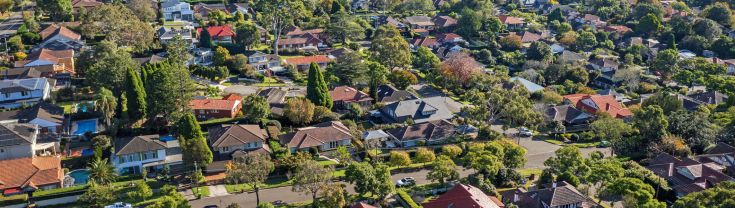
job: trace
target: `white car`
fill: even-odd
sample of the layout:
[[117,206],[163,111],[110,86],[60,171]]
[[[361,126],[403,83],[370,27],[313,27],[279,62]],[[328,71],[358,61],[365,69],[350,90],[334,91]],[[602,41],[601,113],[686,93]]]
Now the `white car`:
[[518,135],[524,137],[529,137],[533,136],[533,132],[530,130],[524,127],[520,127],[519,130]]
[[415,185],[415,179],[412,177],[407,177],[400,179],[396,181],[396,186],[400,187],[404,186],[408,186]]
[[115,204],[105,206],[105,208],[131,208],[133,207],[132,204],[120,202],[118,202],[114,203]]

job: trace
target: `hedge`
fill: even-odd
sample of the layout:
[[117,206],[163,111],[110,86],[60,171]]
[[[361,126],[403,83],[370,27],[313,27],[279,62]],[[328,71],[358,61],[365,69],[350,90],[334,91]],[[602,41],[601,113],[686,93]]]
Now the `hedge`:
[[421,206],[415,203],[411,196],[403,190],[398,190],[397,192],[400,198],[411,208],[421,208]]
[[7,206],[25,203],[28,201],[28,195],[26,194],[18,194],[20,195],[15,195],[4,197],[6,196],[0,196],[0,206]]

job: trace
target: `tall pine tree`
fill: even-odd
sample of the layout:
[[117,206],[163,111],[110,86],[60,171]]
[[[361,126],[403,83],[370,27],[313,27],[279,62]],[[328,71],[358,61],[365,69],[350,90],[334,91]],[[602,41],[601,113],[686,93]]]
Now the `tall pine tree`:
[[213,155],[210,149],[208,148],[206,140],[195,117],[192,113],[186,113],[176,124],[176,134],[182,148],[184,164],[192,166],[196,163],[200,167],[205,166],[211,163],[213,158]]
[[214,44],[212,40],[211,35],[205,27],[202,27],[202,32],[201,30],[200,36],[199,43],[200,41],[200,46],[206,48],[211,48],[215,45]]
[[315,63],[311,63],[311,65],[308,73],[307,94],[307,98],[313,103],[318,106],[323,106],[331,109],[333,105],[332,99],[329,93],[329,90],[325,81],[322,73],[319,66]]
[[133,69],[128,69],[126,82],[126,90],[125,94],[127,99],[128,99],[127,106],[129,118],[136,120],[146,117],[147,111],[146,92],[142,81],[138,73]]

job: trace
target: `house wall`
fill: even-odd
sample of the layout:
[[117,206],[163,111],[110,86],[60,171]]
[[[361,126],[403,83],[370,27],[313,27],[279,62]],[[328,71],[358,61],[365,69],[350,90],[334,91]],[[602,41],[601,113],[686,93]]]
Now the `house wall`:
[[37,90],[9,93],[0,93],[0,102],[10,102],[19,100],[40,99],[44,100],[50,96],[50,87],[48,83],[46,83],[46,88]]
[[33,124],[37,124],[40,128],[40,132],[43,133],[53,132],[54,133],[61,133],[62,127],[62,125],[44,120],[39,118],[36,118],[27,123]]
[[344,146],[349,146],[351,143],[351,139],[347,139],[338,141],[337,142],[336,146],[331,146],[330,143],[325,144],[318,147],[320,151],[326,151],[336,149],[337,147]]
[[252,142],[247,144],[241,145],[224,147],[216,148],[214,149],[220,154],[224,154],[228,155],[238,150],[242,150],[247,151],[262,148],[263,144],[263,142]]
[[32,145],[31,145],[25,144],[27,145],[16,145],[10,146],[0,147],[0,160],[4,160],[18,158],[28,157],[32,157],[33,155]]
[[[112,155],[113,166],[114,166],[120,175],[125,174],[124,169],[132,167],[139,173],[143,164],[160,161],[165,160],[166,154],[165,149],[161,149],[156,151],[156,157],[143,160],[143,156],[142,153],[136,153],[125,155]],[[120,163],[120,157],[126,157],[129,155],[135,155],[139,158],[136,162],[135,159],[132,161],[125,161],[124,163]]]

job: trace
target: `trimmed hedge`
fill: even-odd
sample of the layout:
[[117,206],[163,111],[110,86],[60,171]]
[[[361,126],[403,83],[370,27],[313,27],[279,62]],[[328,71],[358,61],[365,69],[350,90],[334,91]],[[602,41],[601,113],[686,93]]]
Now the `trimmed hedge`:
[[28,195],[24,194],[18,194],[20,195],[15,195],[4,197],[6,196],[0,196],[0,206],[4,207],[5,206],[15,205],[24,203],[28,202]]
[[410,195],[403,190],[397,190],[397,193],[400,198],[411,208],[421,208],[421,206],[416,203],[411,197]]

